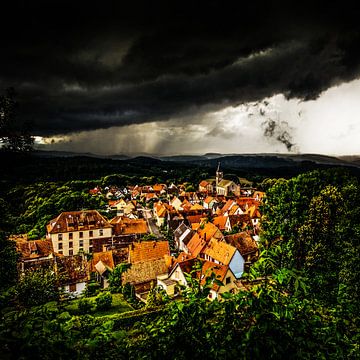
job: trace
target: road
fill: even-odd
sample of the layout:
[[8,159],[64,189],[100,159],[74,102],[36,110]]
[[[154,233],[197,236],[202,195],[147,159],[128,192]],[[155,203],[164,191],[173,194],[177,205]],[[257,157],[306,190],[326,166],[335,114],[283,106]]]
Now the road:
[[152,216],[152,211],[149,209],[142,208],[142,211],[144,219],[146,220],[151,233],[154,234],[157,238],[158,239],[164,239],[164,237],[161,233],[159,229],[156,224],[155,220]]

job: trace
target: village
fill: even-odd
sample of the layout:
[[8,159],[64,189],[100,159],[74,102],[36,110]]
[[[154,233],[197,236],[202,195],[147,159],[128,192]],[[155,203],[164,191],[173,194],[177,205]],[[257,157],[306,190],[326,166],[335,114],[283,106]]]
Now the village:
[[[101,289],[109,288],[109,278],[116,267],[123,265],[124,270],[121,275],[121,285],[129,284],[133,288],[137,299],[146,303],[147,296],[154,287],[160,288],[171,298],[176,298],[187,285],[187,277],[191,273],[202,285],[212,273],[215,280],[212,284],[208,296],[208,300],[221,299],[223,293],[230,292],[235,293],[243,287],[242,276],[259,257],[259,231],[261,214],[259,209],[265,193],[252,187],[252,183],[242,178],[226,179],[219,164],[214,178],[201,180],[196,191],[190,191],[182,184],[155,184],[151,186],[140,186],[136,185],[123,187],[109,186],[104,188],[96,187],[88,190],[90,195],[103,196],[107,202],[107,208],[76,211],[70,209],[59,214],[46,225],[46,238],[30,241],[26,235],[12,235],[19,253],[18,267],[21,273],[31,270],[43,269],[50,270],[59,275],[59,285],[68,296],[75,298],[82,296],[90,283],[97,283]],[[199,271],[193,271],[195,264],[200,264]],[[115,215],[111,218],[103,215],[104,212]]]

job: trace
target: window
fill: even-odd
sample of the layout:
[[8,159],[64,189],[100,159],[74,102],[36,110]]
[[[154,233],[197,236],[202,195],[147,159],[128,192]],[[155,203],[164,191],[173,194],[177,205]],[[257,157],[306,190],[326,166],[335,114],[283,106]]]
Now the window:
[[58,243],[58,247],[59,251],[61,249],[63,249],[63,244],[62,243]]
[[73,242],[71,240],[69,243],[69,248],[73,248]]
[[63,237],[63,234],[58,234],[58,241],[62,241]]
[[89,247],[89,253],[92,253],[93,250],[92,247]]
[[71,249],[69,249],[69,256],[72,256],[73,254],[73,250]]
[[79,240],[79,247],[83,247],[84,240],[83,242],[83,240]]
[[99,236],[103,236],[103,229],[100,229],[99,232]]
[[226,277],[226,285],[229,284],[230,284],[231,280],[231,279],[230,275],[229,277]]
[[76,284],[70,284],[69,287],[69,292],[76,292]]
[[93,244],[93,240],[91,239],[89,239],[89,245],[92,246]]
[[69,233],[69,240],[72,240],[73,238],[73,233]]
[[59,252],[58,250],[58,254],[61,254],[62,256],[63,252],[61,249]]
[[93,237],[93,231],[91,229],[89,232],[89,237]]
[[83,232],[79,232],[79,238],[83,238]]

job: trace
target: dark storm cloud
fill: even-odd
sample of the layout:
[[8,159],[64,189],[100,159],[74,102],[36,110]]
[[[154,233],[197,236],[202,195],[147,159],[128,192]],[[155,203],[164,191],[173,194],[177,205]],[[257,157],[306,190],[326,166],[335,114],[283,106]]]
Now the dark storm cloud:
[[[37,134],[55,134],[167,119],[189,112],[202,113],[204,106],[219,107],[260,100],[273,94],[282,93],[289,98],[313,99],[330,86],[359,77],[360,51],[358,45],[360,38],[355,11],[342,2],[341,7],[334,4],[278,2],[276,6],[268,2],[252,2],[248,4],[236,2],[145,2],[135,1],[130,4],[120,2],[115,6],[107,2],[90,3],[40,2],[13,4],[7,11],[6,21],[1,23],[3,53],[0,57],[0,87],[14,86],[18,92],[23,118],[32,120]],[[277,140],[291,142],[291,138],[285,137]]]

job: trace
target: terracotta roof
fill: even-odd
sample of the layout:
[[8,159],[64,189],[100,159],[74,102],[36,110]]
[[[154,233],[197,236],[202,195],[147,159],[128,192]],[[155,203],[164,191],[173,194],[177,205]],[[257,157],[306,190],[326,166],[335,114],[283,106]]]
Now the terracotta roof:
[[88,280],[87,263],[85,257],[78,255],[68,256],[56,257],[57,266],[60,282],[62,285],[87,281]]
[[114,234],[117,235],[143,234],[149,233],[149,231],[147,223],[144,219],[130,219],[125,217],[117,216],[110,221],[114,228]]
[[229,199],[222,208],[222,212],[224,213],[230,210],[230,208],[231,208],[237,203],[234,200],[230,199]]
[[151,200],[149,199],[157,198],[157,195],[154,193],[146,193],[146,200]]
[[162,259],[154,259],[146,261],[139,262],[131,264],[131,267],[127,271],[122,274],[122,279],[123,283],[139,284],[141,283],[148,282],[152,280],[156,280],[158,275],[167,274],[168,270],[165,259],[161,258]]
[[200,214],[201,215],[190,215],[186,216],[186,220],[187,220],[189,224],[196,223],[200,223],[201,221],[202,218],[203,220],[204,215]]
[[204,202],[208,204],[213,200],[214,200],[214,198],[210,196],[209,196],[205,198]]
[[227,219],[228,221],[228,217],[226,216],[218,216],[213,218],[213,224],[217,226],[220,230],[225,230]]
[[165,185],[163,184],[156,184],[153,186],[153,190],[156,192],[160,192],[165,189]]
[[256,242],[251,236],[251,235],[246,232],[241,232],[239,233],[226,236],[225,237],[225,242],[229,244],[236,247],[239,251],[242,256],[252,253],[258,250],[258,246]]
[[197,231],[201,225],[200,223],[192,223],[191,226],[192,230]]
[[239,209],[241,208],[237,205],[233,205],[235,206],[232,206],[230,210],[228,212],[229,215],[234,215],[235,212]]
[[[207,277],[211,276],[212,273],[214,273],[217,280],[223,281],[230,267],[227,266],[208,261],[201,259],[192,258],[181,261],[176,263],[171,272],[170,275],[174,272],[177,267],[179,267],[183,273],[190,274],[197,260],[202,263],[202,270],[192,274],[193,276],[200,280],[200,284],[204,285]],[[219,291],[219,285],[214,283],[212,287],[215,291]]]
[[243,228],[244,228],[249,224],[251,224],[251,220],[249,214],[241,214],[239,215],[229,215],[229,216],[231,227],[234,227],[235,225],[239,225]]
[[54,253],[52,242],[51,240],[25,240],[27,239],[16,237],[18,238],[9,238],[15,241],[17,250],[20,254],[22,259],[30,259],[44,257],[48,257],[49,255]]
[[82,210],[84,211],[79,211],[63,212],[56,218],[50,221],[47,226],[47,233],[59,233],[75,231],[82,230],[89,230],[106,228],[110,228],[112,227],[108,220],[105,219],[98,211],[94,210]]
[[165,255],[170,255],[169,245],[168,241],[143,241],[138,243],[136,242],[132,243],[129,247],[129,259],[130,263],[134,263],[151,260],[164,258]]
[[256,205],[253,205],[247,209],[246,212],[246,213],[250,215],[251,218],[257,218],[261,217],[261,215]]
[[94,271],[94,268],[96,268],[96,265],[100,262],[106,267],[104,268],[114,269],[115,265],[114,266],[113,252],[111,251],[107,251],[103,252],[99,252],[93,253],[93,257],[91,263],[91,271]]
[[201,187],[207,187],[209,184],[210,183],[205,180],[202,180],[199,185]]
[[[203,261],[202,272],[203,277],[200,282],[203,286],[205,284],[206,280],[207,277],[211,276],[212,272],[213,273],[215,274],[215,278],[220,281],[223,282],[224,279],[229,269],[229,267],[225,265],[217,264],[213,262],[207,261]],[[215,283],[214,283],[212,287],[213,290],[218,291],[220,287],[220,286]]]
[[187,247],[189,251],[192,256],[197,257],[203,249],[209,240],[214,236],[221,237],[222,235],[220,231],[214,224],[210,223],[206,223],[200,227],[191,239],[188,244]]
[[235,247],[224,242],[216,239],[212,238],[203,251],[203,253],[209,256],[213,259],[216,260],[225,265],[228,265],[236,251]]

